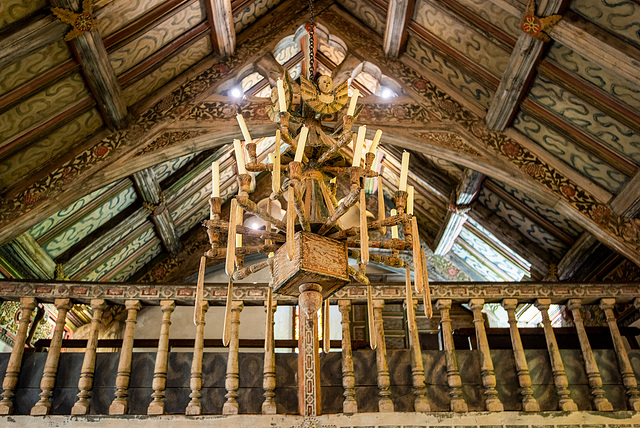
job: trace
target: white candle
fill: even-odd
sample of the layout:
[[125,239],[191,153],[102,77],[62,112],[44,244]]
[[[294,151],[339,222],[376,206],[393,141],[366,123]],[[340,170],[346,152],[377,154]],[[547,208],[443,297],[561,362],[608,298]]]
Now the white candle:
[[252,140],[245,122],[243,117],[241,114],[237,114],[237,120],[241,129],[245,142],[249,143],[253,141]]
[[236,161],[238,169],[238,173],[241,174],[245,174],[247,173],[245,165],[244,154],[244,149],[240,140],[236,139],[234,141],[234,148],[236,157]]
[[[237,205],[236,216],[236,225],[238,226],[242,226],[243,224],[243,217],[244,213],[243,208],[239,205]],[[236,233],[236,248],[241,248],[242,246],[242,234],[238,233]]]
[[274,159],[273,166],[274,164],[272,183],[272,187],[274,192],[278,192],[280,190],[281,174],[281,168],[280,170],[281,160],[280,158],[281,154],[281,137],[280,130],[277,130],[276,133],[274,153]]
[[354,149],[354,153],[353,157],[352,166],[359,166],[360,164],[364,142],[364,138],[366,133],[366,126],[360,126],[358,131],[356,143]]
[[284,87],[284,83],[281,79],[277,79],[277,90],[278,94],[279,110],[281,112],[285,112],[287,111],[285,94]]
[[[399,237],[398,231],[398,227],[397,225],[393,225],[391,229],[393,239],[398,239]],[[395,216],[397,213],[396,209],[391,209],[390,214],[391,216]]]
[[369,152],[376,154],[375,153],[375,152],[377,149],[379,142],[381,138],[382,132],[381,130],[377,130],[375,135],[371,146]]
[[407,214],[413,215],[414,207],[414,186],[409,185],[407,188],[408,195],[407,206]]
[[309,129],[305,126],[304,125],[301,129],[300,134],[298,140],[297,147],[294,160],[296,162],[302,162],[302,158],[303,158],[306,141]]
[[347,113],[348,116],[353,116],[355,111],[355,109],[359,95],[359,91],[358,89],[354,89],[351,97],[350,102]]
[[212,163],[212,192],[211,196],[214,197],[219,197],[220,195],[219,182],[219,163],[220,162],[216,161]]
[[402,164],[398,188],[401,191],[406,191],[407,185],[408,170],[410,153],[405,151],[402,156]]

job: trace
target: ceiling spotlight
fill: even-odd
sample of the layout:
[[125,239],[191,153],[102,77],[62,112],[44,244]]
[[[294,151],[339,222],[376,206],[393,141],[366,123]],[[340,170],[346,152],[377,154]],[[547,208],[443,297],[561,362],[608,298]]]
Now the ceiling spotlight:
[[243,96],[243,92],[241,88],[237,87],[233,87],[229,92],[229,93],[232,98],[239,99]]
[[391,98],[394,94],[392,90],[386,87],[383,87],[380,93],[381,97],[386,99]]

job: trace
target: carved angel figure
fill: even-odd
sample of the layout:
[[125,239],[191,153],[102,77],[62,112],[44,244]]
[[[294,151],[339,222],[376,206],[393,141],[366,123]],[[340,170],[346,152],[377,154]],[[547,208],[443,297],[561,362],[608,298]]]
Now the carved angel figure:
[[346,81],[332,91],[333,85],[332,79],[328,76],[320,76],[317,82],[317,86],[302,75],[300,76],[301,90],[301,97],[307,105],[319,114],[331,114],[340,110],[345,104],[348,98],[348,82]]
[[530,36],[544,42],[548,42],[552,40],[546,32],[546,30],[549,30],[562,19],[562,15],[552,15],[542,18],[535,16],[535,0],[529,0],[521,25],[523,31]]
[[[279,104],[277,88],[273,87],[271,90],[271,94],[270,98],[272,103],[271,105],[267,106],[267,113],[271,121],[275,122],[278,120]],[[289,74],[285,69],[282,79],[285,93],[285,95],[287,110],[290,110],[293,99],[293,93],[292,86]]]
[[72,25],[73,29],[65,35],[64,40],[66,41],[70,41],[77,37],[84,32],[89,31],[95,27],[96,23],[92,13],[93,7],[93,0],[84,0],[82,3],[82,13],[77,13],[71,10],[55,7],[50,10],[63,22]]

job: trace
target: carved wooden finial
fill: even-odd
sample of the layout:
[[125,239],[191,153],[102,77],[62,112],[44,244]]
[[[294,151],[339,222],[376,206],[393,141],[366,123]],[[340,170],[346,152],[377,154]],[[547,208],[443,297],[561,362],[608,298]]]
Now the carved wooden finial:
[[542,18],[535,15],[535,0],[529,0],[525,13],[521,23],[521,27],[524,32],[530,36],[544,42],[549,42],[551,39],[547,32],[562,19],[562,15],[552,15]]
[[89,31],[95,27],[96,25],[95,17],[93,15],[93,0],[84,0],[82,3],[82,13],[77,13],[71,10],[65,9],[58,7],[54,7],[50,10],[63,22],[72,25],[73,29],[65,35],[64,40],[67,41],[71,41],[83,33]]

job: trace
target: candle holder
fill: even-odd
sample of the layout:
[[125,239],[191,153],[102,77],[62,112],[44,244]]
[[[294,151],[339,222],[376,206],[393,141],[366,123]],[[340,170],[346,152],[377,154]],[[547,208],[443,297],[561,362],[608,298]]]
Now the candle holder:
[[251,175],[249,174],[239,174],[238,178],[239,190],[240,194],[247,195],[248,195],[251,185]]

